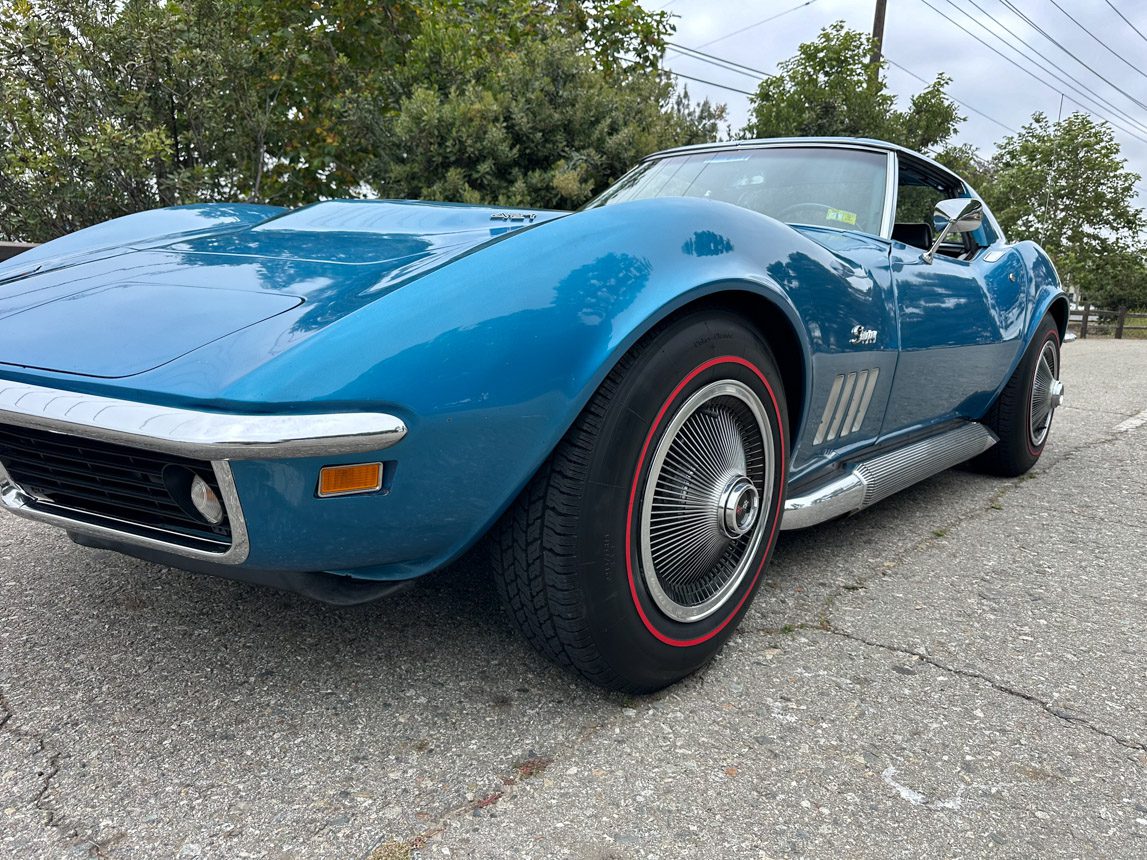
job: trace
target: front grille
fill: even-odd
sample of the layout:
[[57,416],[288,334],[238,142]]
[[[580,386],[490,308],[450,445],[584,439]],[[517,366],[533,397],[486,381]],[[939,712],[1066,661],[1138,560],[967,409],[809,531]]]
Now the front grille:
[[227,517],[216,526],[186,511],[174,499],[163,476],[166,467],[184,467],[200,477],[222,498],[216,474],[209,462],[160,453],[70,435],[0,424],[0,461],[14,482],[30,497],[29,508],[197,549],[224,552],[231,546],[231,526]]

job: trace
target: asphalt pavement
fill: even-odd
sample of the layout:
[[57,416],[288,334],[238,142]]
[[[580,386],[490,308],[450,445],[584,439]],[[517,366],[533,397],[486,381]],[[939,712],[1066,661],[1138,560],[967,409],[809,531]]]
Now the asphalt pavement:
[[1009,482],[954,469],[849,519],[783,535],[773,565],[744,625],[706,672],[653,697],[629,698],[600,692],[547,665],[510,631],[482,566],[471,558],[389,600],[348,610],[74,546],[59,530],[0,516],[0,858],[267,858],[571,857],[582,858],[1143,858],[1147,845],[1147,342],[1086,340],[1064,346],[1066,402],[1056,416],[1048,449],[1032,474]]

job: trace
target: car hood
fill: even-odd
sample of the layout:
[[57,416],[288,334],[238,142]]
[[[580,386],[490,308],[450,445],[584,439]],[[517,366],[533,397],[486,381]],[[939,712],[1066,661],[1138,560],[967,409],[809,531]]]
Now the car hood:
[[65,265],[45,258],[33,271],[0,280],[0,365],[100,378],[123,378],[152,370],[212,342],[274,318],[280,321],[275,343],[301,338],[460,256],[566,213],[399,201],[330,201],[297,210],[239,230],[231,227],[166,242],[126,247],[109,254],[105,249],[86,261],[69,256]]

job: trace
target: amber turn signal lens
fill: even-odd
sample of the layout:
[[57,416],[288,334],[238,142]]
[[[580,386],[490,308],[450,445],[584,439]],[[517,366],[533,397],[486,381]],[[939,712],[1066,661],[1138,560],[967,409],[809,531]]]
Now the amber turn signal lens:
[[375,492],[382,487],[382,463],[377,463],[325,467],[320,471],[318,493],[319,497],[326,497],[360,493]]

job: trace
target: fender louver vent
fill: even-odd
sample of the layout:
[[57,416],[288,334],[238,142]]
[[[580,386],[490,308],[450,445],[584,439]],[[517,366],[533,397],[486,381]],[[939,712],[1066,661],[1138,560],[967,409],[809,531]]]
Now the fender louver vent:
[[879,368],[872,368],[846,374],[837,375],[834,380],[814,440],[815,445],[854,433],[859,430],[865,419],[879,376]]

